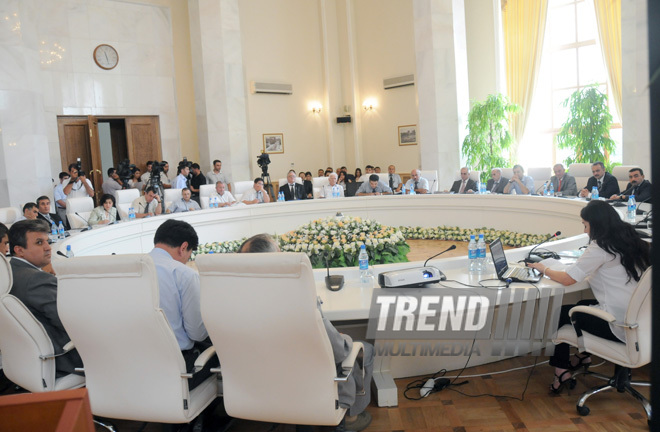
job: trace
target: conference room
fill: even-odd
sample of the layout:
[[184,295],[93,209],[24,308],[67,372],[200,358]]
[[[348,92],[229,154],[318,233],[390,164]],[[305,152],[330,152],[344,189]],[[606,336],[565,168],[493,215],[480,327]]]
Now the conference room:
[[[281,317],[295,317],[298,308],[266,320],[267,307],[304,307],[276,295],[264,306],[248,293],[240,308],[225,311],[237,321],[221,325],[219,330],[234,329],[236,350],[258,353],[267,346],[247,342],[250,325],[262,332],[290,326],[317,331],[322,315],[342,334],[375,346],[368,431],[456,428],[539,428],[555,422],[569,430],[585,423],[596,430],[613,421],[625,429],[646,428],[647,412],[633,397],[607,391],[589,399],[590,415],[575,412],[582,393],[602,383],[594,376],[576,377],[576,386],[557,395],[547,392],[555,374],[534,347],[492,356],[493,336],[473,343],[471,336],[456,339],[461,355],[391,355],[368,330],[376,296],[387,273],[433,267],[446,277],[431,288],[457,291],[461,285],[491,285],[503,291],[490,319],[495,332],[500,315],[508,323],[520,304],[522,321],[538,317],[542,297],[563,285],[542,275],[536,287],[498,279],[487,254],[483,273],[468,272],[469,235],[483,232],[488,244],[499,237],[505,244],[506,260],[512,265],[528,256],[533,247],[559,230],[562,235],[539,247],[563,258],[567,266],[589,242],[580,214],[592,201],[586,198],[541,195],[558,162],[575,178],[579,190],[587,185],[594,159],[574,161],[576,149],[555,144],[569,112],[560,102],[593,83],[607,98],[613,143],[603,162],[625,193],[630,169],[638,167],[652,183],[652,121],[649,47],[646,38],[653,6],[640,1],[622,0],[619,19],[620,70],[613,74],[599,29],[599,1],[547,2],[547,8],[513,2],[426,0],[393,1],[244,1],[170,0],[53,2],[30,0],[7,6],[4,43],[29,62],[8,61],[1,92],[8,98],[0,119],[2,138],[1,207],[17,209],[45,194],[56,215],[58,175],[78,160],[93,186],[92,207],[100,205],[107,171],[127,159],[144,173],[147,161],[169,161],[168,181],[175,183],[179,161],[197,162],[205,175],[220,160],[228,191],[237,196],[237,186],[262,178],[271,203],[210,208],[125,221],[117,199],[120,222],[80,232],[86,225],[70,230],[70,236],[51,245],[58,288],[77,285],[101,290],[125,289],[79,316],[98,315],[139,292],[127,288],[144,287],[142,307],[154,309],[158,284],[148,260],[158,228],[167,221],[183,221],[193,227],[199,240],[186,267],[195,270],[201,282],[202,312],[220,311],[220,303],[204,301],[204,286],[251,286],[256,281],[272,282],[259,271],[295,266],[309,284],[298,282],[314,325],[294,325]],[[274,424],[333,426],[342,421],[344,408],[323,405],[337,393],[334,377],[325,390],[302,390],[305,406],[292,403],[301,367],[275,361],[285,351],[254,357],[273,357],[271,365],[240,361],[251,374],[238,388],[273,377],[272,389],[231,404],[231,360],[221,361],[222,376],[207,387],[183,388],[185,370],[162,387],[146,385],[158,372],[180,364],[150,353],[131,384],[131,410],[101,408],[111,397],[95,392],[91,369],[83,375],[91,413],[115,424],[119,430],[153,430],[156,423],[189,423],[212,402],[192,401],[202,393],[213,400],[235,419],[232,430],[267,430]],[[263,232],[278,237],[278,247],[289,253],[283,235],[319,225],[360,219],[392,230],[393,243],[410,240],[410,256],[377,263],[369,244],[371,281],[361,281],[359,266],[325,268],[323,261],[341,261],[340,255],[323,257],[318,247],[276,258],[219,253]],[[386,186],[388,165],[405,181],[418,169],[429,178],[429,193],[403,196],[399,194],[277,202],[277,192],[290,170],[316,173],[318,168],[347,166],[349,174],[368,165],[384,167],[380,177]],[[471,108],[499,93],[521,108],[510,123],[511,145],[500,153],[501,163],[489,162],[484,154],[470,160],[464,149]],[[535,181],[533,194],[447,193],[465,165],[485,184],[493,167],[511,171],[519,163]],[[453,385],[415,400],[406,399],[408,383],[429,378],[443,369]],[[86,324],[63,324],[88,369],[96,355],[73,335]],[[564,288],[563,304],[593,297],[586,282]],[[544,22],[525,33],[513,25],[516,7]],[[533,44],[537,51],[522,56],[533,64],[515,63],[509,56],[513,46]],[[633,374],[634,380],[651,380],[650,351]],[[574,42],[565,42],[567,29],[556,23],[569,12],[574,16]],[[344,276],[344,287],[335,292],[325,287],[327,275]],[[128,311],[111,313],[105,326],[118,330]],[[572,48],[574,82],[568,83],[568,66],[555,66],[569,56]],[[608,362],[589,368],[611,377],[614,366]],[[646,218],[651,207],[645,204],[633,218],[635,224]],[[289,340],[280,343],[303,353],[305,344]],[[545,350],[552,346],[552,334],[539,338]],[[350,259],[358,264],[359,249],[348,247]],[[163,186],[163,202],[168,198],[178,188]],[[257,158],[268,155],[267,177]],[[457,249],[425,262],[455,244]],[[626,207],[610,207],[620,214],[626,219]],[[148,339],[147,325],[135,341]],[[62,258],[69,245],[76,257]],[[653,388],[635,387],[647,397]],[[239,322],[236,311],[253,319]],[[126,343],[113,351],[132,350]],[[315,353],[328,351],[327,341]]]

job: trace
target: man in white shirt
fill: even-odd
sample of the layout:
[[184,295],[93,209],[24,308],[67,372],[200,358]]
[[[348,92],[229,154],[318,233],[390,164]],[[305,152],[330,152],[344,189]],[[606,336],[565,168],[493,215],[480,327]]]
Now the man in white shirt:
[[329,184],[323,186],[319,194],[319,198],[336,198],[333,193],[334,190],[337,190],[339,193],[339,197],[343,198],[345,196],[344,192],[344,188],[338,185],[337,184],[338,175],[335,173],[331,173],[328,177]]
[[147,161],[146,166],[146,171],[142,174],[141,178],[141,182],[145,185],[147,184],[151,176],[151,174],[153,163],[152,161]]
[[115,191],[122,189],[122,183],[116,171],[116,169],[111,167],[107,170],[108,178],[103,182],[102,187],[104,194],[115,195]]
[[264,188],[264,184],[263,179],[259,177],[254,180],[253,189],[248,190],[243,196],[242,202],[249,205],[253,204],[268,203],[270,202],[270,198],[267,192]]
[[161,182],[163,186],[164,189],[167,189],[172,188],[172,181],[169,176],[169,163],[166,161],[161,161],[161,165],[163,165],[163,172],[161,175]]
[[55,208],[58,215],[63,222],[65,227],[68,229],[68,223],[66,213],[66,201],[67,197],[63,190],[65,184],[71,176],[66,172],[60,172],[59,177],[60,183],[54,187],[54,192]]
[[155,187],[151,186],[146,189],[146,190],[144,195],[135,199],[132,203],[136,218],[142,218],[162,214],[162,207],[160,204],[160,198]]
[[222,162],[219,160],[213,160],[213,170],[209,171],[206,175],[207,179],[207,184],[216,184],[220,182],[224,183],[227,189],[231,192],[231,186],[228,178],[221,170],[222,166]]
[[176,201],[173,202],[167,210],[167,213],[172,213],[185,212],[197,210],[201,210],[199,204],[195,201],[191,199],[191,192],[189,188],[184,188],[181,193],[182,197]]
[[421,172],[418,168],[411,171],[411,177],[406,184],[406,187],[409,191],[414,189],[415,193],[420,194],[425,194],[429,192],[429,187],[428,180],[422,177],[421,176]]
[[68,198],[85,197],[94,197],[94,189],[89,179],[82,173],[79,175],[76,163],[71,163],[68,167],[70,178],[68,182],[63,185],[63,192]]
[[209,196],[209,202],[215,198],[217,198],[218,207],[223,207],[230,206],[237,203],[236,199],[234,197],[230,192],[225,190],[226,184],[219,180],[216,184],[216,191]]
[[175,188],[178,189],[182,189],[187,187],[187,179],[190,169],[186,166],[181,167],[183,168],[179,168],[179,173],[176,178]]

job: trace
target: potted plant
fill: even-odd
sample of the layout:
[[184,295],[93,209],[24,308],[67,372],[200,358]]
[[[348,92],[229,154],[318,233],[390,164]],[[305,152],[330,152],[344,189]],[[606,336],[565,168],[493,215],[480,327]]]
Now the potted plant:
[[612,119],[607,102],[607,95],[598,90],[594,85],[577,90],[562,103],[564,107],[569,106],[569,115],[556,137],[558,147],[562,149],[569,149],[573,151],[573,155],[568,157],[564,162],[567,167],[572,163],[590,163],[598,161],[603,161],[608,171],[610,170],[609,156],[615,149],[615,142],[609,136]]
[[462,153],[466,160],[466,164],[474,169],[482,171],[481,178],[485,182],[489,177],[490,170],[494,167],[502,167],[507,166],[508,162],[504,155],[513,142],[509,130],[509,115],[520,111],[520,107],[509,102],[505,95],[499,94],[488,96],[484,102],[474,102],[468,116],[467,128],[469,132],[463,141]]

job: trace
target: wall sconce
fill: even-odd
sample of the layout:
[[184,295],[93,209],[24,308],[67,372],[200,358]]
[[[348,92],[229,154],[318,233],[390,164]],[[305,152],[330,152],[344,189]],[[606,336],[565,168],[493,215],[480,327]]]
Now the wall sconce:
[[375,99],[368,99],[363,102],[363,108],[365,112],[367,111],[371,111],[375,109],[377,105]]
[[322,106],[320,103],[316,102],[312,102],[309,106],[310,111],[315,114],[320,114],[322,110]]

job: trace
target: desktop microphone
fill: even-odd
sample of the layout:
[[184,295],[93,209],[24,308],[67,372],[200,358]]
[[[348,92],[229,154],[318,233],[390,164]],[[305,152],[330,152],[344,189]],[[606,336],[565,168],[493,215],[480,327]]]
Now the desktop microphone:
[[327,275],[325,279],[325,283],[327,288],[331,291],[338,291],[343,288],[344,282],[344,275],[330,275],[329,270],[329,253],[325,253],[325,258],[327,271]]
[[[538,244],[530,251],[528,255],[524,260],[526,264],[530,263],[539,262],[544,259],[549,258],[559,259],[559,256],[554,252],[549,251],[543,254],[539,253],[534,253],[535,250],[541,245],[561,235],[561,231],[558,231],[552,235],[548,236],[545,240]],[[533,254],[536,257],[532,257]]]
[[424,267],[426,267],[426,265],[430,260],[451,250],[452,250],[456,249],[456,245],[453,245],[451,246],[445,250],[427,259],[424,264]]
[[434,186],[437,181],[437,179],[434,179],[432,184],[428,191],[428,193],[433,193],[432,191]]
[[66,258],[70,258],[67,255],[58,250],[57,253],[57,254],[62,256]]
[[535,194],[538,195],[539,195],[539,193],[544,187],[548,185],[549,181],[545,181],[536,191]]
[[92,226],[90,225],[88,220],[83,217],[76,211],[75,214],[76,215],[84,221],[87,225],[88,226],[80,231],[80,232],[84,232],[92,229]]

